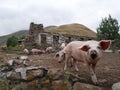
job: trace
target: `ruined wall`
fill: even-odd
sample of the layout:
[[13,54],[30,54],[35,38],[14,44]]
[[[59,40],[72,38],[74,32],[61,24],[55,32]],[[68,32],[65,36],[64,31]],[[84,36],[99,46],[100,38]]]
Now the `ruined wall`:
[[28,46],[32,46],[36,47],[37,45],[42,47],[45,48],[49,46],[51,46],[57,48],[59,47],[61,43],[66,42],[64,43],[68,43],[75,40],[80,40],[81,41],[94,39],[94,38],[78,36],[66,34],[57,34],[56,32],[56,34],[45,32],[44,33],[43,24],[35,24],[32,22],[30,23],[29,32],[24,41],[25,47],[27,45]]
[[56,50],[59,46],[60,48],[61,43],[66,42],[64,43],[68,43],[72,41],[78,40],[82,41],[96,39],[94,38],[86,37],[82,37],[73,35],[63,34],[58,34],[44,33],[39,33],[39,41],[38,41],[40,46],[43,47],[51,46],[55,48]]
[[44,32],[43,28],[43,24],[35,24],[32,22],[30,23],[29,32],[27,36],[26,36],[23,42],[24,42],[25,46],[37,46],[39,41],[39,33],[43,33]]
[[39,33],[43,33],[44,32],[43,28],[43,24],[35,24],[32,22],[31,21],[29,31],[29,35],[35,35]]

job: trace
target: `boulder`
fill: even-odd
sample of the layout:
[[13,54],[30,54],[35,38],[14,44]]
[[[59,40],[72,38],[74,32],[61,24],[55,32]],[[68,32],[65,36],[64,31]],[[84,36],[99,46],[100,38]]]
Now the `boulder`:
[[102,88],[100,87],[88,84],[77,82],[76,82],[73,87],[73,90],[102,90]]
[[67,85],[68,84],[65,84],[63,80],[55,80],[57,81],[53,81],[52,84],[52,89],[55,90],[69,90],[69,89]]
[[43,67],[39,66],[41,67],[28,66],[30,67],[19,68],[15,69],[16,74],[17,73],[20,73],[21,77],[21,80],[29,80],[27,81],[32,80],[38,77],[41,78],[45,76],[46,74],[47,76],[47,69]]
[[120,82],[118,82],[112,85],[112,90],[120,90]]
[[63,70],[54,68],[48,70],[48,75],[52,80],[56,80],[61,79],[64,77],[63,74]]

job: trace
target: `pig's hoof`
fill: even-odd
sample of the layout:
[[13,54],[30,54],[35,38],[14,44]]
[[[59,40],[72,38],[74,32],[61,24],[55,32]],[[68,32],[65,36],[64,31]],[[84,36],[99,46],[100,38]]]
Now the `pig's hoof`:
[[107,82],[107,80],[105,79],[100,79],[98,80],[100,85],[106,84]]
[[92,79],[93,82],[96,86],[98,83],[97,79]]
[[66,69],[68,68],[64,68],[64,71],[68,70]]
[[100,84],[97,82],[96,82],[92,82],[96,85]]
[[75,70],[78,72],[80,70],[76,68]]
[[94,80],[92,80],[92,82],[94,85],[98,85],[99,84],[98,81]]

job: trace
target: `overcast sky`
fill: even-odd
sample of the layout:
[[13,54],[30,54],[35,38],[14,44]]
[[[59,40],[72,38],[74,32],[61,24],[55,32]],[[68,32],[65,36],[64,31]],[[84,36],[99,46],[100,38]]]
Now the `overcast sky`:
[[104,17],[108,17],[109,13],[113,18],[116,18],[120,24],[120,5],[119,0],[0,0],[0,36],[8,34],[21,30],[25,29],[29,29],[29,26],[30,22],[33,22],[37,24],[41,24],[41,22],[44,26],[44,27],[52,25],[60,25],[64,24],[77,23],[82,24],[86,26],[91,29],[91,30],[96,31],[96,29],[99,25],[99,24]]

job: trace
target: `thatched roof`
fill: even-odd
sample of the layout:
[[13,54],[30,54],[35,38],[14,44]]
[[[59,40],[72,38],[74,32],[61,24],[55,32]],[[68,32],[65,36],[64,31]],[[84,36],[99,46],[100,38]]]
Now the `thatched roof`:
[[45,32],[56,33],[63,34],[67,34],[81,36],[94,37],[96,37],[96,33],[85,26],[81,24],[73,23],[74,24],[69,24],[57,26],[52,26],[45,28]]

